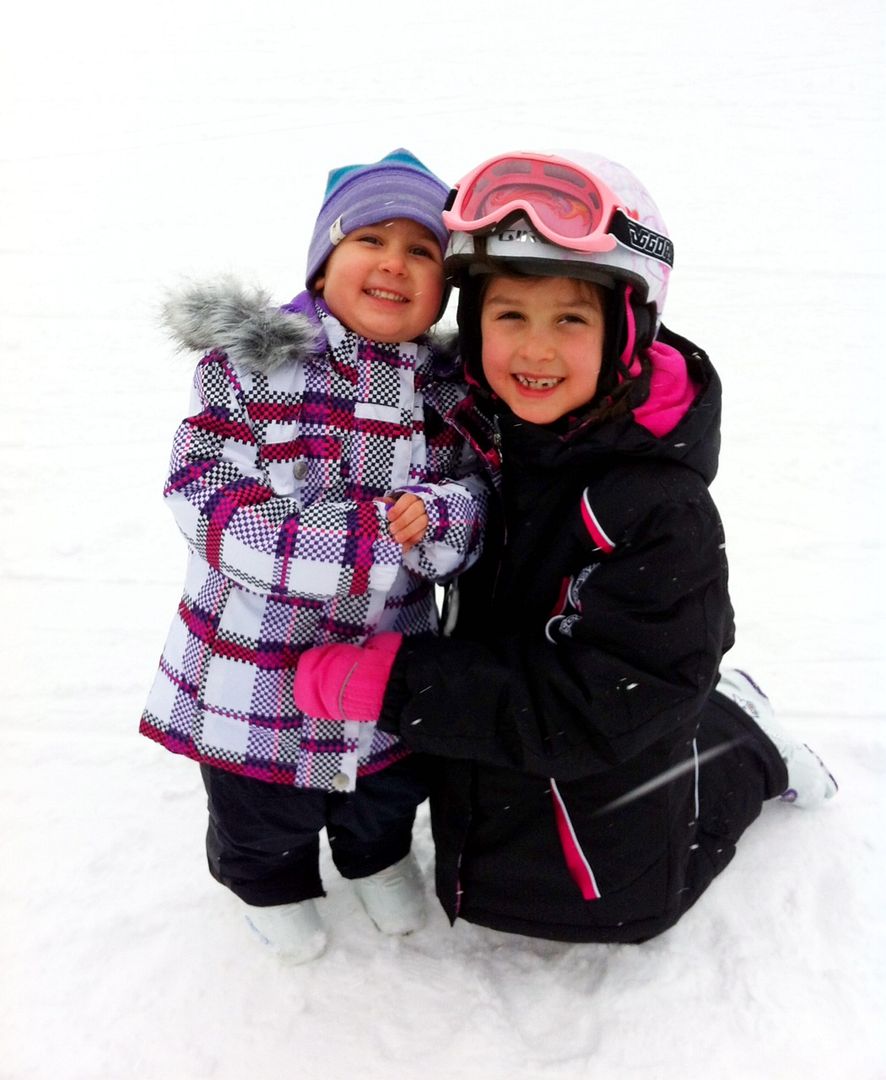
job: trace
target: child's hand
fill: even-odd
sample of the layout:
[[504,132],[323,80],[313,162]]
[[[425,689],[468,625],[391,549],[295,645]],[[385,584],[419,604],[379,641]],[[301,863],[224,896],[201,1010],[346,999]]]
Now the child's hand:
[[388,515],[389,533],[393,540],[401,545],[403,551],[407,552],[423,539],[429,524],[423,501],[416,495],[407,493],[400,496],[389,506]]

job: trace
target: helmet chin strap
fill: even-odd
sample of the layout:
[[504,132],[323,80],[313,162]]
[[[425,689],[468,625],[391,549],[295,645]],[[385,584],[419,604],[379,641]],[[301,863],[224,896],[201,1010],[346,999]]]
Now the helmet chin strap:
[[651,345],[655,335],[655,324],[654,317],[649,305],[632,303],[633,287],[629,284],[624,287],[624,308],[625,330],[624,343],[620,356],[620,363],[633,375],[639,371],[635,355]]
[[650,346],[654,338],[654,317],[649,306],[633,302],[633,287],[629,284],[617,287],[608,310],[607,323],[607,333],[609,340],[606,351],[617,374],[618,383],[636,376],[642,371],[637,355]]
[[472,280],[465,279],[458,291],[457,317],[459,350],[468,383],[488,392],[488,386],[482,371],[482,340],[480,328],[480,308],[479,295],[481,287],[480,279]]

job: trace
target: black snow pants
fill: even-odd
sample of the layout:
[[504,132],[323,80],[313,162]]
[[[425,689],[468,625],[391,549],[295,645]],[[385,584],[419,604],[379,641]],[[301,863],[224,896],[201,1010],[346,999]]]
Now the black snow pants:
[[325,827],[334,865],[345,878],[354,879],[372,875],[404,858],[409,852],[416,808],[428,795],[420,758],[411,756],[375,774],[359,779],[353,793],[330,793],[265,782],[201,764],[201,773],[208,797],[209,820],[206,843],[209,872],[249,905],[261,906],[286,904],[324,895],[319,865],[320,833]]

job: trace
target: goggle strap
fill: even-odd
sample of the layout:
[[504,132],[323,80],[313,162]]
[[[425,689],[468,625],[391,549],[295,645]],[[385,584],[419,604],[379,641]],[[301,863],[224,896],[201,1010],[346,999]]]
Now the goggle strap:
[[672,268],[674,259],[674,249],[672,241],[667,237],[643,225],[630,217],[621,210],[615,210],[608,231],[623,246],[663,263]]

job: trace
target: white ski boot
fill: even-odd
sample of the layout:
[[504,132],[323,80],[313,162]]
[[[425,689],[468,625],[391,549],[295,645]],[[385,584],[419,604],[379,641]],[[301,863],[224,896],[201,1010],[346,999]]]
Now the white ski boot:
[[721,670],[716,690],[734,702],[755,721],[775,745],[787,768],[789,787],[779,796],[782,800],[801,808],[813,807],[834,796],[839,788],[835,779],[821,760],[808,746],[795,738],[776,721],[771,702],[749,675],[739,669],[726,668]]
[[262,907],[249,905],[245,917],[250,928],[262,942],[284,962],[290,964],[300,964],[314,959],[323,953],[327,944],[327,936],[314,900],[308,899],[300,902]]
[[423,880],[414,856],[411,852],[404,859],[371,876],[352,880],[352,884],[359,900],[378,930],[388,935],[405,935],[418,929],[425,924],[426,912]]

